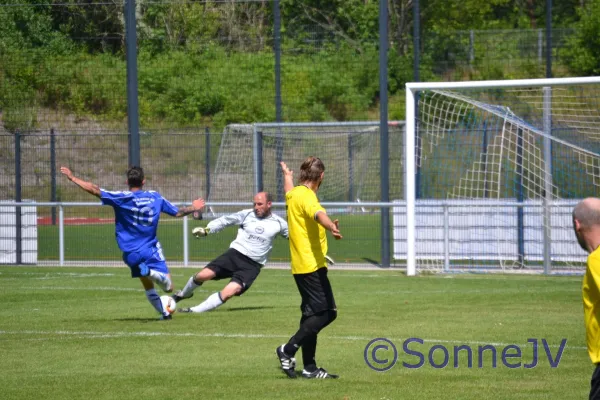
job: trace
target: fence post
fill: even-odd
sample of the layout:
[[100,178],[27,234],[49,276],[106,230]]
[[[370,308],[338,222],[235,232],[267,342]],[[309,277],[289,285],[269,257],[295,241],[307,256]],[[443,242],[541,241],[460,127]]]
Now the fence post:
[[65,253],[64,232],[64,211],[63,206],[61,203],[59,206],[59,264],[60,266],[64,266]]
[[[54,128],[51,128],[50,133],[50,149],[51,187],[51,195],[50,202],[57,202],[56,172],[56,160],[55,137],[55,133]],[[51,206],[51,215],[52,225],[55,226],[56,224],[56,206]]]
[[353,201],[354,188],[353,185],[354,176],[353,165],[353,136],[354,136],[351,132],[348,137],[348,182],[349,186],[348,193],[348,200],[349,202]]
[[[381,202],[389,202],[389,151],[388,100],[388,6],[387,0],[380,0],[379,5],[379,80],[380,102],[380,156]],[[390,267],[390,208],[386,206],[381,209],[381,267]],[[419,49],[415,49],[416,55]]]
[[545,20],[546,30],[546,78],[552,78],[552,0],[546,0],[546,16]]
[[255,192],[259,192],[263,191],[263,142],[262,132],[258,130],[255,124],[253,126],[253,148],[254,170],[254,180]]
[[211,186],[210,177],[210,145],[211,147],[210,131],[208,127],[206,127],[205,130],[205,167],[206,193],[205,197],[208,202],[210,194],[210,184]]
[[128,129],[129,133],[128,137],[129,145],[129,166],[141,166],[139,127],[138,81],[137,70],[137,46],[136,29],[135,0],[126,0],[124,5],[126,38],[126,59],[127,81],[127,97],[128,119]]
[[183,220],[183,253],[184,251],[183,258],[183,263],[184,267],[187,267],[189,262],[189,241],[187,233],[188,231],[188,217],[184,215]]
[[[275,90],[276,122],[281,123],[282,121],[282,109],[281,86],[281,25],[280,4],[280,0],[274,0],[273,4],[274,10],[274,45],[275,67]],[[284,201],[283,186],[283,175],[280,167],[276,164],[276,175],[277,197],[277,201]],[[282,160],[283,156],[283,140],[281,132],[281,127],[278,127],[276,139],[276,160],[278,164]],[[261,182],[262,180],[262,170],[261,172]],[[261,191],[262,189],[262,181],[261,183]]]
[[[15,133],[15,202],[20,203],[22,200],[22,189],[21,156],[21,136],[18,130]],[[15,210],[15,225],[16,233],[15,237],[16,243],[16,264],[18,265],[22,263],[22,228],[21,207],[16,205]]]

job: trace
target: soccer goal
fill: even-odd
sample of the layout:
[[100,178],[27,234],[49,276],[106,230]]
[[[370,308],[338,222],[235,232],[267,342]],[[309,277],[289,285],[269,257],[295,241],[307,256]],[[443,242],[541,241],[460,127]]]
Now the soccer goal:
[[406,205],[406,241],[398,241],[394,248],[395,257],[406,255],[408,275],[424,270],[447,271],[457,270],[506,271],[515,269],[548,273],[582,271],[587,254],[578,246],[572,228],[572,208],[580,200],[588,196],[597,196],[600,183],[600,78],[577,78],[466,82],[408,83],[406,93]]
[[[209,200],[215,202],[251,201],[253,194],[260,190],[271,191],[278,201],[283,201],[283,183],[279,160],[285,161],[296,174],[303,160],[310,155],[321,157],[325,164],[327,177],[319,191],[319,197],[322,202],[371,202],[380,200],[380,133],[378,121],[366,121],[362,122],[324,122],[233,124],[226,127],[222,136],[216,165],[211,178],[213,188]],[[389,122],[389,137],[390,157],[389,162],[390,180],[398,179],[402,176],[403,146],[403,123]],[[399,184],[390,189],[399,193],[391,193],[390,196],[397,196],[403,191]]]

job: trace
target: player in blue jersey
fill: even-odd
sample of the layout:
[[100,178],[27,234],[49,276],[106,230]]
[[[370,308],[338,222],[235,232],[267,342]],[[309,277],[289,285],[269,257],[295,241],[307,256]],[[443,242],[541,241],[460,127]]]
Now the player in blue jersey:
[[146,292],[146,297],[155,309],[162,315],[161,319],[170,319],[170,315],[163,310],[160,298],[154,287],[155,282],[164,291],[168,293],[174,291],[170,273],[159,241],[156,235],[159,219],[161,212],[177,217],[182,217],[189,214],[201,211],[205,204],[204,199],[198,198],[192,202],[192,206],[176,207],[157,192],[143,189],[145,182],[143,168],[134,166],[127,171],[127,182],[130,190],[124,191],[109,191],[102,189],[94,183],[85,181],[75,177],[70,169],[63,166],[60,170],[67,178],[85,191],[101,199],[103,205],[109,205],[113,207],[115,215],[115,232],[117,244],[122,252],[123,261],[129,266],[133,278],[139,278]]

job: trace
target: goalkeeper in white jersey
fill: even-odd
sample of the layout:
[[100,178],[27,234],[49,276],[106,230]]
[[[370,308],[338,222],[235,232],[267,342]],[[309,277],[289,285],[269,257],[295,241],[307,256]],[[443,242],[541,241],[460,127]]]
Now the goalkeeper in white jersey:
[[239,226],[237,237],[231,244],[227,251],[212,261],[204,268],[190,278],[184,288],[172,296],[177,302],[192,297],[194,290],[206,281],[230,278],[230,282],[220,291],[209,296],[205,301],[198,305],[190,308],[179,308],[179,312],[199,313],[215,309],[234,296],[239,296],[249,289],[267,261],[268,256],[272,249],[273,241],[278,234],[288,239],[288,226],[285,220],[271,212],[272,196],[266,192],[259,192],[254,196],[252,209],[247,209],[215,219],[204,228],[200,227],[194,228],[193,233],[196,237],[202,237],[216,233],[228,226],[235,225]]

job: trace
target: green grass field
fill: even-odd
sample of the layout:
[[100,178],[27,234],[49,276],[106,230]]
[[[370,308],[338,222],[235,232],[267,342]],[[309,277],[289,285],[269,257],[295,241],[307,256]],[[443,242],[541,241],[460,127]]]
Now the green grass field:
[[[339,318],[319,335],[318,364],[342,376],[337,380],[288,380],[279,370],[274,348],[286,341],[299,325],[299,297],[289,271],[265,269],[249,292],[212,312],[198,315],[175,314],[172,321],[158,321],[137,280],[131,279],[127,268],[76,268],[0,267],[0,295],[1,303],[0,350],[3,368],[0,377],[1,399],[376,399],[586,399],[593,367],[586,352],[580,288],[582,277],[568,276],[557,277],[508,275],[434,275],[409,278],[396,271],[365,271],[331,270],[330,275],[339,309]],[[374,372],[364,361],[365,346],[372,338],[389,337],[399,350],[398,362],[387,372]],[[531,337],[540,340],[537,367],[509,369],[502,363],[501,352],[509,344],[524,346]],[[432,345],[446,346],[451,352],[447,368],[434,368],[426,358]],[[404,368],[403,363],[416,364],[419,358],[402,351],[402,341],[411,337],[424,339],[424,344],[412,343],[409,348],[425,354],[425,364],[419,369]],[[208,282],[180,305],[194,305],[221,288],[224,282]],[[474,349],[473,368],[468,368],[466,353],[458,358],[459,368],[453,368],[453,345],[467,344]],[[498,349],[496,369],[492,367],[491,351],[482,356],[483,368],[478,368],[477,345],[491,344]],[[541,340],[547,340],[552,357],[556,357],[562,338],[568,341],[557,368],[551,368]],[[173,269],[175,284],[180,288],[196,269]],[[508,361],[529,364],[533,361],[532,347],[523,347],[522,357]],[[440,348],[434,354],[435,364],[444,361]],[[382,349],[376,354],[380,360],[391,355]]]
[[[342,232],[346,237],[342,241],[329,240],[330,253],[337,262],[364,262],[368,260],[379,260],[381,251],[380,214],[339,215],[332,214],[332,217],[340,220]],[[115,242],[113,222],[104,224],[65,225],[65,260],[96,260],[121,262],[121,254]],[[193,228],[200,225],[205,226],[207,221],[195,221],[191,220],[188,225],[190,245],[190,261],[212,260],[227,249],[237,234],[237,227],[229,227],[217,234],[201,239],[194,239],[190,233]],[[183,257],[183,224],[181,219],[163,217],[159,226],[158,236],[168,261],[181,261]],[[57,260],[59,252],[58,226],[40,225],[38,229],[38,260]],[[279,236],[275,241],[273,250],[269,259],[274,262],[289,260],[289,243]]]

